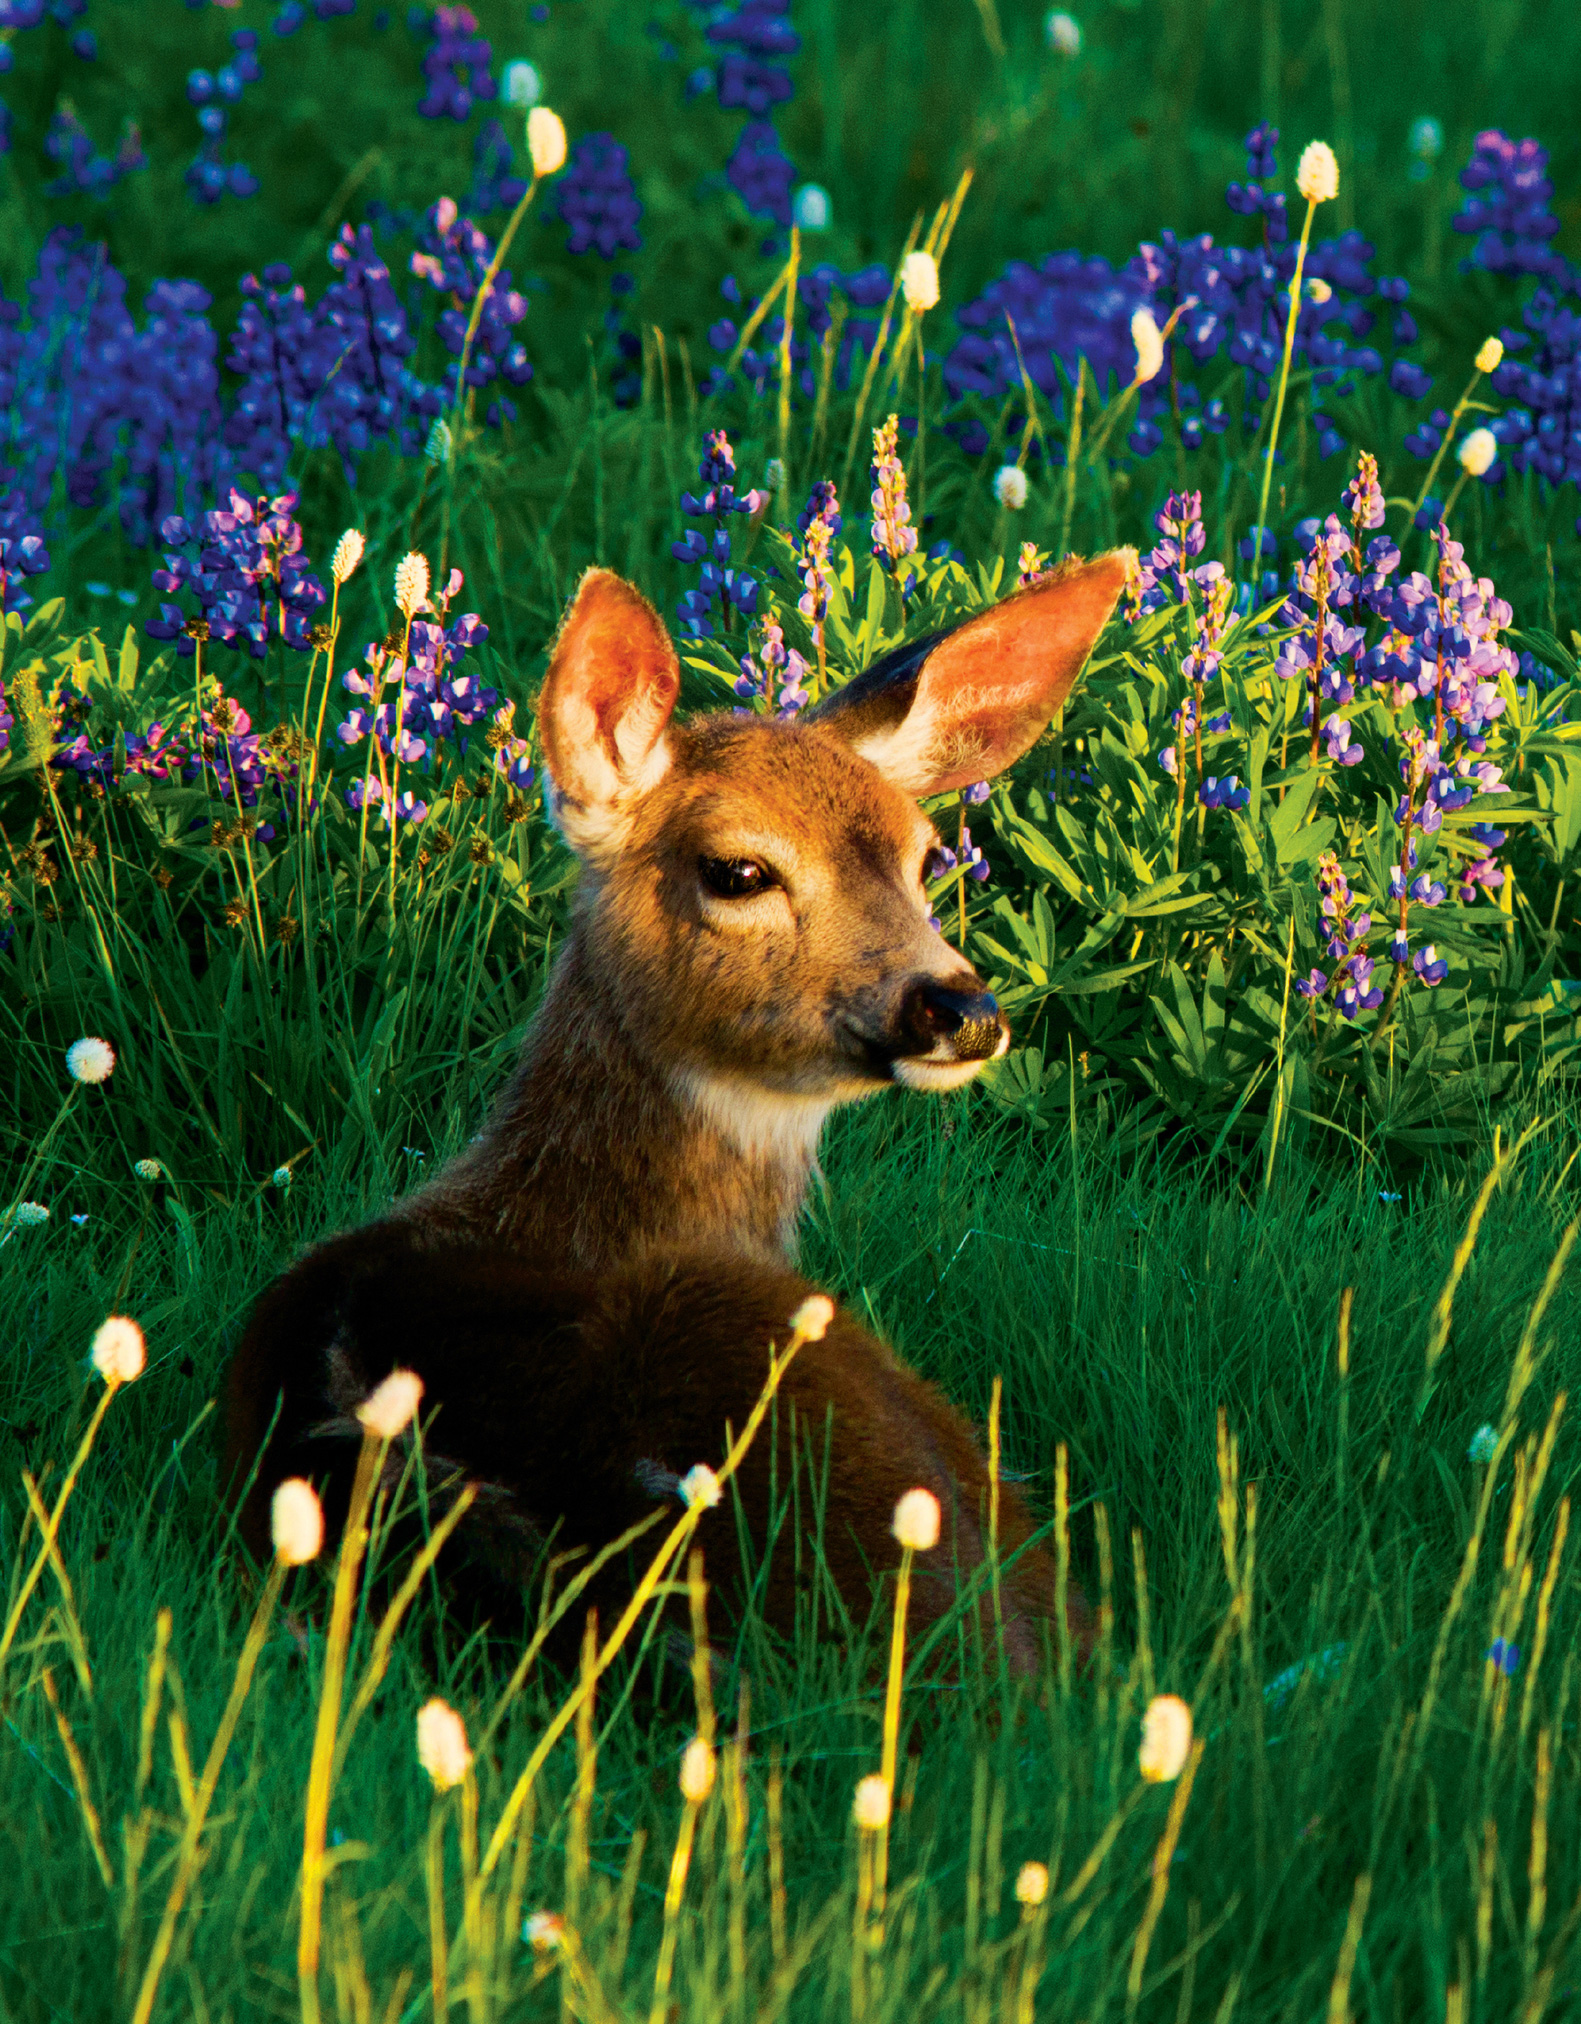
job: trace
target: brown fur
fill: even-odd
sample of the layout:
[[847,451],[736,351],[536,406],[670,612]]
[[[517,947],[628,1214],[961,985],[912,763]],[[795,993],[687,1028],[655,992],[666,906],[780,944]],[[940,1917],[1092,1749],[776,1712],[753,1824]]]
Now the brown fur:
[[[312,1252],[261,1299],[229,1377],[229,1464],[238,1480],[263,1456],[240,1523],[252,1552],[267,1555],[269,1497],[287,1474],[318,1481],[333,1526],[343,1519],[359,1432],[349,1409],[396,1365],[422,1376],[430,1480],[455,1475],[487,1486],[447,1572],[497,1615],[520,1617],[520,1589],[552,1534],[554,1552],[602,1545],[674,1495],[678,1478],[697,1461],[718,1465],[729,1425],[739,1431],[763,1389],[771,1346],[789,1339],[788,1318],[811,1289],[793,1273],[730,1254],[655,1254],[599,1276],[535,1273],[487,1251],[416,1249],[411,1231],[388,1222],[336,1239]],[[939,1547],[918,1557],[913,1622],[923,1630],[954,1601],[957,1575],[983,1566],[988,1474],[972,1433],[944,1398],[841,1312],[823,1341],[803,1345],[783,1378],[775,1417],[762,1428],[736,1479],[747,1532],[759,1556],[769,1539],[772,1482],[789,1483],[794,1426],[822,1464],[827,1424],[829,1441],[823,1551],[838,1593],[859,1624],[865,1620],[874,1580],[899,1560],[889,1523],[900,1495],[919,1484],[938,1496],[946,1518]],[[1031,1668],[1055,1608],[1054,1567],[1041,1548],[1018,1555],[1003,1577],[1007,1648],[1019,1667]],[[798,1610],[797,1547],[788,1530],[773,1553],[759,1605],[768,1623],[790,1636]],[[731,1497],[700,1525],[710,1581],[738,1601],[740,1559]],[[1016,1557],[1032,1529],[1018,1493],[1001,1488],[1001,1555]],[[629,1591],[629,1570],[612,1567],[589,1594],[606,1618]],[[1073,1590],[1070,1623],[1083,1652],[1091,1632],[1086,1606]],[[644,1565],[654,1542],[643,1541],[634,1557]]]
[[[957,1088],[1008,1042],[1008,1028],[977,977],[929,924],[923,865],[938,836],[914,798],[992,775],[1025,750],[1069,691],[1122,588],[1127,558],[1114,554],[1066,569],[937,639],[901,648],[794,724],[718,715],[676,725],[679,664],[661,621],[635,590],[602,570],[588,572],[561,630],[538,711],[558,821],[585,863],[575,919],[519,1065],[479,1140],[379,1225],[320,1246],[263,1296],[229,1380],[229,1446],[234,1482],[253,1464],[277,1399],[282,1413],[242,1516],[249,1545],[266,1552],[268,1495],[286,1473],[324,1476],[333,1510],[346,1489],[355,1403],[397,1362],[417,1370],[440,1408],[438,1451],[494,1489],[465,1528],[495,1601],[516,1585],[545,1538],[590,1546],[618,1534],[649,1503],[652,1484],[720,1454],[726,1423],[740,1426],[762,1386],[767,1345],[808,1290],[785,1266],[827,1110],[885,1087]],[[923,1621],[955,1593],[950,1568],[981,1565],[985,1467],[960,1416],[869,1335],[844,1318],[791,1368],[777,1440],[833,1421],[828,1550],[838,1589],[859,1614],[873,1573],[893,1563],[892,1506],[907,1488],[930,1486],[950,1515],[945,1541],[918,1578]],[[1029,1552],[1010,1581],[1012,1643],[1023,1661],[1054,1600],[1047,1559]],[[741,1474],[741,1497],[756,1540],[766,1533],[771,1439],[764,1436]],[[721,896],[707,866],[750,859],[772,874],[746,897]],[[790,1627],[792,1554],[778,1556],[765,1602],[771,1621]],[[1007,1491],[1002,1517],[1009,1546],[1027,1538],[1024,1507]]]
[[[928,979],[973,996],[983,984],[929,923],[921,867],[938,836],[911,796],[998,771],[1029,745],[1069,690],[1124,583],[1123,554],[1073,567],[945,635],[889,657],[796,724],[722,716],[674,724],[675,657],[661,622],[635,591],[604,572],[588,572],[558,641],[539,711],[560,820],[585,862],[575,921],[517,1068],[477,1141],[395,1211],[439,1239],[499,1239],[520,1259],[555,1265],[592,1265],[637,1243],[729,1244],[769,1258],[788,1254],[828,1109],[893,1085],[956,1087],[982,1065],[931,1052],[906,1030],[907,995]],[[745,902],[713,899],[699,882],[699,859],[741,856],[772,863],[781,887]]]

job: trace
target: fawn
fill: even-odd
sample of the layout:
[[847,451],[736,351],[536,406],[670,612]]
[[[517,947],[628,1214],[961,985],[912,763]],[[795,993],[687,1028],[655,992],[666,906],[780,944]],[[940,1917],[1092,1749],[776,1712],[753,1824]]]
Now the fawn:
[[[742,1424],[806,1288],[786,1264],[824,1121],[833,1106],[897,1084],[927,1091],[959,1088],[1010,1044],[1007,1024],[984,984],[930,924],[925,868],[940,839],[916,800],[992,776],[1028,749],[1072,687],[1126,580],[1128,554],[1071,564],[943,635],[897,650],[791,724],[728,714],[674,722],[680,667],[664,625],[635,589],[601,569],[584,576],[554,649],[538,712],[556,820],[584,866],[576,913],[518,1067],[478,1140],[379,1224],[330,1241],[304,1259],[261,1299],[229,1378],[229,1459],[237,1486],[258,1463],[242,1512],[243,1538],[263,1551],[271,1489],[288,1473],[324,1478],[332,1516],[345,1495],[355,1403],[397,1364],[417,1370],[439,1411],[432,1446],[457,1473],[490,1486],[468,1550],[500,1593],[519,1582],[553,1528],[557,1547],[603,1544]],[[830,1440],[827,1562],[850,1607],[897,1555],[889,1520],[901,1489],[932,1487],[949,1517],[918,1588],[936,1615],[981,1557],[986,1468],[962,1417],[870,1335],[843,1317],[789,1372],[782,1440],[795,1420]],[[1007,1640],[1023,1663],[1055,1602],[1051,1564],[1029,1549],[1007,1579]],[[750,1529],[765,1536],[773,1439],[739,1479]],[[999,1507],[1007,1550],[1029,1536],[1024,1505],[1008,1490]],[[789,1629],[795,1598],[775,1576],[762,1599],[770,1621]],[[1084,1640],[1087,1606],[1073,1591],[1070,1618]]]

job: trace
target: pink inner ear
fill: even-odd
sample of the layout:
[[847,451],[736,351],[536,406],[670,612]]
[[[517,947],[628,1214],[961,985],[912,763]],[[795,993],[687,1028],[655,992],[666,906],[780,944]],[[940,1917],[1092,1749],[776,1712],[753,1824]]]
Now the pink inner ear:
[[591,569],[584,577],[553,652],[542,717],[551,770],[560,778],[560,767],[570,756],[563,749],[566,733],[576,721],[590,718],[607,756],[618,764],[634,730],[650,744],[662,731],[679,693],[679,670],[675,652],[661,620],[639,592],[611,572]]
[[945,638],[924,664],[911,714],[927,725],[928,792],[944,792],[993,776],[1029,748],[1064,701],[1112,611],[1126,580],[1127,556],[1123,551],[1077,566],[998,605]]

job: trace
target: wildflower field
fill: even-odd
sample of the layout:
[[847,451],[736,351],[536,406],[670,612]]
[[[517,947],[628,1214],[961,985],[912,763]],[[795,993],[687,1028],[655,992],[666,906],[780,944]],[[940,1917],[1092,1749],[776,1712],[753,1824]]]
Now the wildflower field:
[[[1573,2015],[1581,1984],[1581,1605],[1570,1533],[1581,1059],[1581,19],[1557,0],[1093,0],[1069,12],[1007,0],[479,0],[474,8],[348,0],[0,0],[0,2018],[646,2018],[1476,2020]],[[893,1583],[835,1637],[814,1563],[798,1639],[723,1615],[678,1505],[638,1549],[695,1632],[677,1639],[652,1609],[526,1650],[455,1616],[426,1568],[327,1554],[289,1511],[272,1568],[249,1568],[224,1507],[212,1402],[253,1298],[305,1244],[376,1213],[477,1132],[564,936],[577,871],[548,817],[535,699],[565,600],[594,562],[641,585],[675,632],[685,707],[795,715],[869,666],[1081,555],[1124,544],[1138,559],[1068,707],[1013,771],[935,802],[934,914],[1007,1009],[1017,1045],[960,1096],[889,1095],[832,1123],[801,1265],[966,1408],[1100,1616],[1095,1660],[1014,1679],[967,1607],[937,1649],[892,1672]],[[554,1566],[542,1594],[575,1628],[575,1567]]]

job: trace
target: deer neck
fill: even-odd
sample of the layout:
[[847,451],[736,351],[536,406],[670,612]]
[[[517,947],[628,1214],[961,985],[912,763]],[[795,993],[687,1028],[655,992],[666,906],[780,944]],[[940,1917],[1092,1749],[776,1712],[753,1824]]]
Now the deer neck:
[[791,1253],[803,1200],[817,1166],[817,1142],[831,1100],[771,1092],[745,1081],[657,1063],[644,1053],[623,1019],[616,991],[604,982],[575,930],[559,960],[516,1069],[477,1140],[401,1208],[443,1235],[504,1240],[511,1249],[554,1266],[589,1268],[639,1248],[663,1244],[716,1245],[782,1260]]

